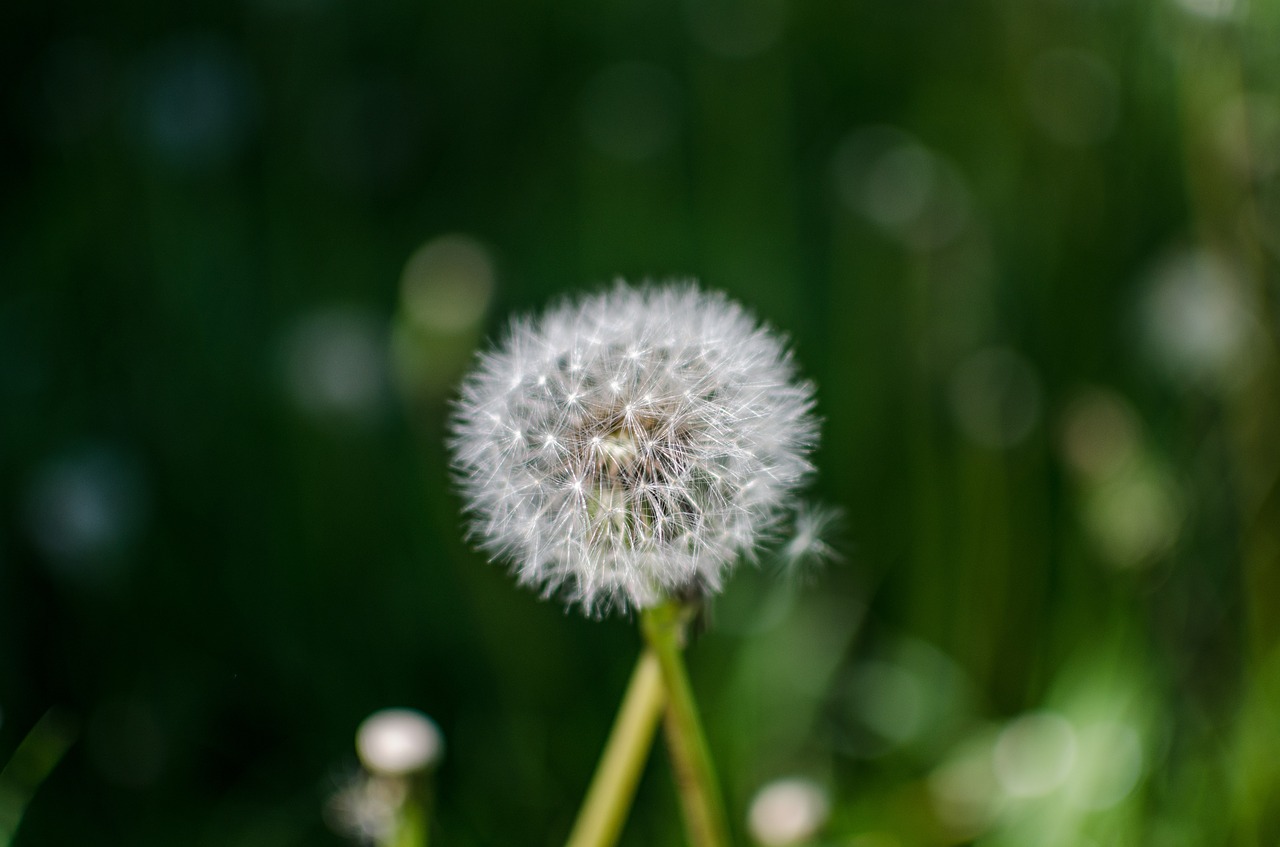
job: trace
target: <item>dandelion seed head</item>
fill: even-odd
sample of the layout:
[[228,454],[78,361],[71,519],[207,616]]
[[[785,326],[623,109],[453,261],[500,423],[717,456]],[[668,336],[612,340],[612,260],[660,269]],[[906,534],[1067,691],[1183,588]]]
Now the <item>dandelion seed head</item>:
[[793,507],[794,495],[812,470],[808,457],[817,437],[812,384],[798,379],[792,357],[781,339],[732,300],[689,283],[633,287],[621,282],[607,292],[560,303],[540,316],[518,318],[463,382],[452,426],[451,447],[475,542],[489,555],[510,562],[520,582],[563,597],[592,614],[645,607],[678,592],[717,592],[734,561],[751,555]]

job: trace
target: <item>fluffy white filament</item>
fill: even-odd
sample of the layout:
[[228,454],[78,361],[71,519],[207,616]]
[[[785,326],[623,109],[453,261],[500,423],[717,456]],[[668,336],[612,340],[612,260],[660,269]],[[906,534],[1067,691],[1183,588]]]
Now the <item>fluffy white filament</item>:
[[808,455],[816,439],[812,384],[797,379],[790,354],[777,336],[723,294],[703,292],[691,283],[634,288],[620,282],[608,292],[557,305],[539,318],[519,318],[463,383],[454,419],[451,446],[475,541],[488,553],[511,562],[520,582],[565,595],[591,613],[648,606],[673,593],[719,591],[726,569],[753,550],[793,505],[792,497],[811,469]]

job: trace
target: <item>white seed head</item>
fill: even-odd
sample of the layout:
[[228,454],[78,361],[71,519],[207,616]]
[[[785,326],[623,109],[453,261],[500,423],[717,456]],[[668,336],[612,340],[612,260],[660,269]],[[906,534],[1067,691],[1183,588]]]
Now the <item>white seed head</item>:
[[753,551],[793,506],[793,496],[812,468],[807,457],[817,438],[812,384],[797,379],[792,358],[780,338],[723,294],[703,292],[691,283],[632,288],[621,282],[608,292],[561,303],[539,317],[518,318],[462,384],[450,445],[476,542],[488,553],[511,562],[520,582],[566,598],[591,613],[648,606],[673,593],[718,591],[728,567]]

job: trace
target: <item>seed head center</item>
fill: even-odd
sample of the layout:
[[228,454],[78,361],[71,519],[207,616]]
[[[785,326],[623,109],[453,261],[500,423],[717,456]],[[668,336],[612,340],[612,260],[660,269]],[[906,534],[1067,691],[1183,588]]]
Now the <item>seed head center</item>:
[[605,475],[614,480],[624,476],[633,468],[639,457],[639,445],[633,432],[625,428],[619,428],[602,437],[599,446],[601,468]]

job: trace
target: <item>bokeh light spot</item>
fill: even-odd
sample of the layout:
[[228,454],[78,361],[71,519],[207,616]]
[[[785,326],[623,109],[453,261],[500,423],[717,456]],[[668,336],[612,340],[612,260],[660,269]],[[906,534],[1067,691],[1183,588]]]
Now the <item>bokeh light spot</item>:
[[1266,179],[1280,174],[1280,99],[1261,92],[1249,92],[1230,98],[1222,105],[1218,120],[1217,143],[1222,156],[1240,175],[1248,179]]
[[966,230],[972,216],[972,203],[964,180],[952,165],[908,134],[894,127],[872,126],[856,130],[846,137],[833,154],[832,171],[837,193],[846,206],[913,250],[921,251],[938,249],[952,242]]
[[1163,466],[1150,460],[1135,464],[1098,485],[1089,492],[1085,504],[1085,521],[1090,534],[1111,563],[1121,567],[1130,567],[1145,564],[1172,547],[1178,536],[1183,518],[1183,508],[1176,486]]
[[454,334],[472,329],[481,321],[492,298],[495,280],[494,264],[489,251],[481,242],[467,235],[449,234],[428,241],[415,251],[406,264],[401,277],[401,300],[405,312],[413,323],[424,330],[447,334]]
[[710,52],[728,58],[746,58],[766,52],[777,42],[783,31],[787,15],[786,0],[685,0],[686,14],[691,33],[698,44]]
[[159,160],[179,170],[198,170],[224,165],[242,151],[254,128],[258,107],[256,82],[248,62],[229,44],[210,34],[195,34],[173,37],[143,58],[134,71],[133,134],[142,147]]
[[963,740],[928,777],[927,785],[934,810],[940,821],[956,839],[965,840],[978,836],[996,820],[1005,797],[997,780],[993,765],[993,740],[988,732],[983,732]]
[[583,129],[588,140],[600,151],[619,160],[637,162],[653,158],[668,149],[677,138],[680,126],[679,104],[680,96],[678,85],[671,74],[657,66],[635,62],[624,62],[605,68],[590,81],[583,96],[581,105]]
[[1237,388],[1251,372],[1251,364],[1257,343],[1257,328],[1243,293],[1243,281],[1233,264],[1216,254],[1202,250],[1181,250],[1173,253],[1157,264],[1148,281],[1142,305],[1144,340],[1149,355],[1170,376],[1188,383],[1215,385],[1226,388]]
[[1061,451],[1068,465],[1076,472],[1089,479],[1098,480],[1113,476],[1137,457],[1141,442],[1140,425],[1132,405],[1123,397],[1112,391],[1100,388],[1091,388],[1082,392],[1071,401],[1064,414],[1061,435]]
[[1041,712],[1024,715],[1010,722],[999,734],[993,752],[994,769],[999,784],[1009,796],[1027,798],[1047,795],[1062,785],[1069,775],[1077,757],[1078,743],[1074,726],[1062,716],[1051,712]]
[[125,563],[121,554],[142,528],[146,510],[146,491],[142,469],[133,457],[114,447],[95,445],[71,450],[40,468],[25,495],[25,515],[27,528],[34,542],[57,574],[73,580],[91,584],[118,576]]
[[856,670],[852,683],[856,706],[860,716],[867,726],[888,740],[895,742],[904,742],[919,733],[925,713],[924,687],[921,681],[913,672],[902,666],[874,659],[865,663]]
[[1095,54],[1077,50],[1053,50],[1038,57],[1031,66],[1026,83],[1026,103],[1031,116],[1045,134],[1063,145],[1081,147],[1099,143],[1112,134],[1120,117],[1120,91],[1117,76],[1109,64]]
[[1141,740],[1135,728],[1123,723],[1104,721],[1083,726],[1078,730],[1079,752],[1077,765],[1072,777],[1068,797],[1074,805],[1091,810],[1100,810],[1114,807],[1121,802],[1132,792],[1143,772],[1144,760]]
[[949,396],[952,412],[961,431],[977,444],[991,448],[1010,448],[1025,440],[1039,421],[1042,403],[1042,391],[1039,377],[1029,362],[1013,350],[1001,346],[978,351],[960,363],[949,381]]
[[381,328],[367,315],[345,307],[333,307],[315,311],[303,316],[286,332],[281,344],[281,363],[288,393],[301,411],[316,416],[367,422],[376,416],[379,405],[385,395],[387,377],[386,346]]
[[1176,4],[1184,10],[1199,17],[1212,20],[1223,20],[1231,18],[1244,7],[1244,2],[1235,0],[1175,0]]

